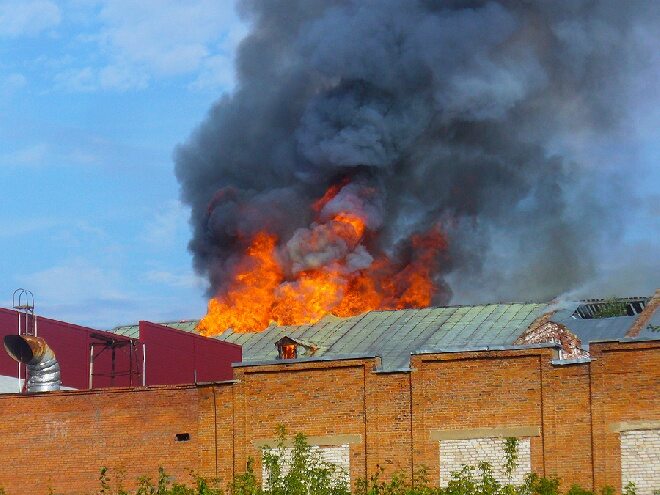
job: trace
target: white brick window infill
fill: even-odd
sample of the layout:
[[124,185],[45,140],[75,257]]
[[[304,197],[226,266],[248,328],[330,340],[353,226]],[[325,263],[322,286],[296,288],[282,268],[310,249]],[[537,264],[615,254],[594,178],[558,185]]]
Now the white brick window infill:
[[504,465],[506,461],[505,448],[505,439],[498,437],[485,437],[481,438],[443,440],[439,441],[440,461],[440,485],[445,488],[451,479],[453,472],[459,472],[465,465],[477,467],[482,462],[486,462],[491,465],[494,478],[501,483],[506,483],[510,482],[516,485],[522,484],[526,475],[531,472],[531,461],[530,438],[519,438],[517,445],[518,455],[516,468],[513,472],[510,481],[507,476]]
[[[321,460],[334,465],[338,468],[337,473],[338,479],[343,479],[347,484],[350,483],[350,455],[349,444],[332,446],[321,445],[314,445],[310,446],[313,455],[318,455]],[[285,447],[281,449],[277,448],[273,449],[274,453],[281,453],[283,475],[289,472],[293,447]],[[264,465],[262,456],[262,488],[267,489],[268,474],[267,467]]]
[[621,431],[620,435],[621,443],[621,479],[623,488],[630,482],[634,483],[637,495],[652,495],[660,489],[660,429],[649,429],[647,430],[635,430]]

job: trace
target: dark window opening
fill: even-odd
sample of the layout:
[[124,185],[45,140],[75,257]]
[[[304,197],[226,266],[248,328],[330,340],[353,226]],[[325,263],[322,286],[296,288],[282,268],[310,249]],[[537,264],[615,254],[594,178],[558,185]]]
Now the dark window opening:
[[180,433],[176,434],[176,441],[178,442],[189,441],[190,439],[190,434],[188,433]]
[[614,317],[621,316],[635,316],[643,311],[648,301],[648,298],[611,298],[609,299],[597,299],[584,301],[575,311],[572,316],[581,319],[593,319]]

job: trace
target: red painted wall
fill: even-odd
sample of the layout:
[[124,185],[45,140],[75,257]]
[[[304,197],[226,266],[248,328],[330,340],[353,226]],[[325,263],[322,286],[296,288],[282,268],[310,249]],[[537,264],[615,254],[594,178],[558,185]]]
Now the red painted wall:
[[[60,365],[63,386],[79,389],[87,389],[89,382],[89,364],[90,334],[95,333],[107,334],[87,327],[81,326],[37,316],[38,336],[44,338],[55,353]],[[0,308],[0,337],[11,334],[16,334],[18,330],[18,315],[16,311]],[[17,376],[18,365],[6,352],[3,348],[0,352],[0,374],[8,376]],[[112,380],[108,377],[96,376],[94,380],[94,387],[127,386],[129,382],[129,376],[120,376]],[[111,368],[111,356],[109,352],[99,353],[95,359],[95,370],[100,373],[108,373]],[[128,370],[129,366],[127,348],[117,349],[115,366],[117,370]],[[108,334],[118,340],[130,340],[123,337]],[[100,352],[100,346],[95,353]]]
[[[182,384],[194,383],[196,375],[198,382],[220,381],[232,378],[231,362],[241,362],[242,355],[240,346],[223,342],[144,321],[140,325],[140,338],[135,340],[135,346],[132,385],[137,386],[142,385],[143,342],[146,347],[147,360],[146,381],[147,385]],[[38,335],[45,339],[56,355],[61,368],[62,386],[86,390],[89,385],[89,370],[90,342],[100,342],[92,337],[96,333],[121,342],[130,342],[129,338],[111,333],[37,316]],[[108,376],[112,369],[112,351],[97,344],[94,348],[94,371],[93,388],[122,387],[131,385],[129,345],[115,348],[115,377]],[[0,307],[0,338],[17,332],[18,312]],[[0,375],[17,376],[18,364],[2,349],[0,353]]]
[[165,326],[146,321],[139,321],[140,342],[146,344],[146,381],[147,385],[164,385],[183,384],[229,380],[233,378],[231,363],[241,362],[242,356],[242,348],[237,345],[170,328]]

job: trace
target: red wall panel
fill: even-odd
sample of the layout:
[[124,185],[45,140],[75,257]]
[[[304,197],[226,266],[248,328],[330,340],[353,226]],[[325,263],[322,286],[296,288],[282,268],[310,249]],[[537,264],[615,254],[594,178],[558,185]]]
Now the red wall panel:
[[[38,335],[46,340],[55,353],[60,364],[63,386],[86,390],[89,385],[89,369],[90,343],[95,342],[94,351],[94,388],[137,386],[142,384],[143,343],[146,345],[146,385],[185,384],[200,382],[219,381],[231,379],[233,374],[231,363],[241,361],[242,354],[239,346],[145,321],[140,322],[140,338],[134,339],[135,349],[131,356],[129,338],[110,333],[37,316]],[[18,312],[0,307],[0,339],[9,334],[16,334],[18,329]],[[2,349],[0,353],[0,375],[17,376],[18,364]],[[113,368],[113,350],[105,346],[93,335],[99,335],[123,344],[114,349],[114,377],[110,376]],[[132,359],[134,373],[132,377],[127,373],[131,368]]]
[[231,363],[240,362],[242,358],[241,346],[217,340],[208,338],[142,320],[139,324],[140,332],[140,342],[146,344],[146,358],[147,368],[146,381],[147,385],[164,384],[178,384],[227,380],[233,377]]

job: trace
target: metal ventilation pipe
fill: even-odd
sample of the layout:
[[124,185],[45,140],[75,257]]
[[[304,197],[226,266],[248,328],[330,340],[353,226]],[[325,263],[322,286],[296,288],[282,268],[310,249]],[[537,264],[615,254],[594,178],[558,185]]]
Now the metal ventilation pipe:
[[60,372],[60,367],[53,351],[42,338],[28,335],[8,335],[4,337],[4,346],[7,352],[12,358],[20,363],[26,364],[29,376],[26,389],[28,393],[42,392],[59,390],[61,385]]

